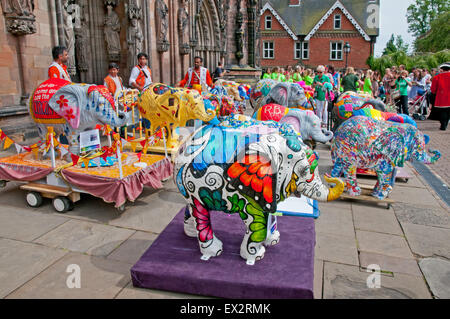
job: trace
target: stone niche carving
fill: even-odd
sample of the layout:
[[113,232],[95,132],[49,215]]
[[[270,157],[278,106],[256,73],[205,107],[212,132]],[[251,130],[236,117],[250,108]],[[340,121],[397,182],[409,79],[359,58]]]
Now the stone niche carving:
[[88,60],[90,55],[89,51],[89,40],[87,19],[88,5],[88,0],[78,0],[77,3],[80,8],[80,23],[74,25],[75,39],[75,47],[77,64],[78,70],[82,73],[86,73],[89,69],[89,62]]
[[104,30],[105,40],[107,45],[107,49],[109,61],[117,62],[120,61],[120,50],[121,52],[120,35],[121,23],[118,14],[114,10],[118,4],[120,0],[104,0],[104,4],[107,11],[104,22]]
[[62,13],[63,15],[63,20],[64,38],[69,57],[67,64],[69,74],[72,76],[76,75],[76,70],[75,47],[75,26],[79,23],[79,19],[81,15],[79,6],[69,2],[69,0],[64,0]]
[[37,32],[36,25],[36,21],[34,13],[34,0],[1,0],[2,9],[5,17],[7,31],[15,35],[22,35],[33,34]]
[[140,22],[142,15],[142,9],[138,5],[135,0],[130,0],[128,5],[126,5],[126,9],[130,24],[127,31],[128,57],[128,66],[131,67],[135,66],[137,63],[137,55],[143,51],[143,46],[144,36]]
[[168,23],[168,8],[163,0],[156,0],[155,9],[155,20],[157,40],[157,52],[164,52],[168,51],[170,44],[167,39]]
[[189,39],[189,16],[186,7],[189,0],[179,0],[179,6],[177,20],[178,24],[179,44],[179,51],[181,55],[185,55],[189,54],[190,50]]

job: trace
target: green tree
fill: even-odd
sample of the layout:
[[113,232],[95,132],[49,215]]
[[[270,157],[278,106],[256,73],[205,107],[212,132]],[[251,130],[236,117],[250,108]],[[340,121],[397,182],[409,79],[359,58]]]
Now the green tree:
[[407,52],[408,52],[409,46],[399,34],[396,38],[393,33],[390,38],[386,45],[386,47],[383,52],[383,55],[386,55],[400,51]]
[[421,52],[435,52],[443,50],[450,48],[450,11],[444,13],[431,23],[431,28],[429,32],[424,36],[420,37],[416,40],[415,45],[416,51]]
[[407,10],[408,31],[412,33],[417,37],[421,36],[427,33],[430,29],[431,23],[435,20],[442,14],[450,10],[450,0],[416,0],[415,4],[410,5]]

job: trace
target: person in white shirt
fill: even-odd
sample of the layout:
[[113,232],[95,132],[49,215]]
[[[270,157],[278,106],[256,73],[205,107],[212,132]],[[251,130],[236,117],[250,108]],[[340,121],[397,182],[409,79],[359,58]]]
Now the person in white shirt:
[[152,74],[151,69],[147,66],[148,60],[148,55],[144,53],[138,53],[138,64],[132,69],[129,81],[129,84],[132,88],[137,89],[140,91],[143,91],[147,88],[152,84]]

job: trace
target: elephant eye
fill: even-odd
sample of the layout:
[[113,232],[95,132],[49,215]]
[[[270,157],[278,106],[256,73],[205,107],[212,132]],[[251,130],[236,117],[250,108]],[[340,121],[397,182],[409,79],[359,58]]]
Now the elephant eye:
[[174,106],[174,100],[176,99],[172,98],[169,98],[169,106]]

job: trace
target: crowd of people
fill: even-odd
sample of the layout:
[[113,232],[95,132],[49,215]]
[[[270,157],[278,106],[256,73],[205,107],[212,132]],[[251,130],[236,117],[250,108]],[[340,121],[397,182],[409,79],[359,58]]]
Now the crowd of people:
[[[361,93],[375,99],[379,99],[389,105],[396,105],[398,113],[410,115],[409,106],[418,96],[425,96],[428,105],[435,105],[429,119],[441,121],[441,130],[446,130],[450,116],[450,97],[450,82],[449,63],[444,63],[439,69],[412,68],[409,72],[404,65],[386,68],[383,75],[377,70],[356,70],[352,67],[348,67],[344,72],[336,70],[332,65],[324,66],[320,65],[315,70],[298,65],[292,66],[267,68],[263,74],[262,79],[272,79],[277,81],[294,83],[303,81],[305,85],[312,86],[315,90],[316,113],[322,121],[323,126],[328,122],[326,91],[327,83],[331,85],[327,87],[332,89],[336,95],[346,92]],[[419,111],[424,116],[428,115],[426,107]]]
[[[379,71],[365,70],[359,70],[355,71],[353,67],[349,67],[343,72],[338,71],[331,65],[325,66],[319,65],[315,70],[298,65],[292,66],[267,68],[261,78],[294,83],[302,82],[306,86],[311,86],[314,90],[314,97],[316,105],[316,112],[325,127],[328,123],[328,108],[330,92],[334,92],[334,96],[350,91],[365,94],[372,98],[379,99],[388,104],[396,104],[398,113],[409,114],[409,103],[419,95],[425,95],[429,104],[434,106],[429,118],[441,122],[440,130],[446,130],[450,117],[450,63],[444,63],[437,69],[425,69],[413,68],[409,72],[404,65],[385,69],[383,76]],[[203,61],[202,57],[194,57],[194,68],[189,68],[184,78],[176,86],[192,88],[202,92],[208,87],[213,87],[213,80],[208,69],[202,66]],[[132,88],[142,91],[152,84],[152,73],[148,65],[148,55],[141,52],[138,56],[138,64],[133,67],[128,84]],[[48,73],[49,78],[59,78],[70,81],[70,76],[67,70],[68,52],[65,47],[59,46],[52,49],[54,62],[49,66]],[[124,87],[123,81],[119,74],[119,66],[111,62],[104,84],[116,99]],[[225,72],[220,64],[213,75],[215,79],[222,77]],[[427,115],[427,108],[422,110],[422,115]]]

